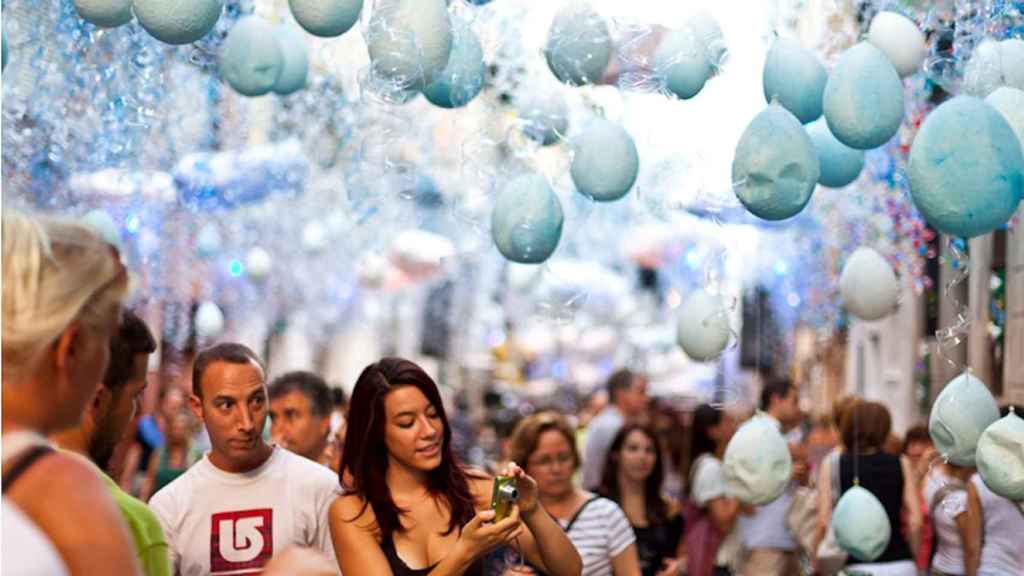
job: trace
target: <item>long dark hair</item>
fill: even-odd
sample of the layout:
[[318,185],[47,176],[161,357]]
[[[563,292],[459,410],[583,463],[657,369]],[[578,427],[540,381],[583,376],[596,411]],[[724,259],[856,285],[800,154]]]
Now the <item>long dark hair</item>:
[[390,539],[395,531],[404,532],[400,517],[407,512],[396,505],[386,480],[389,461],[385,437],[386,414],[384,406],[386,394],[400,387],[413,386],[420,390],[436,410],[443,424],[442,460],[440,465],[428,474],[428,490],[433,497],[442,499],[449,505],[450,517],[447,535],[467,523],[475,514],[474,501],[469,485],[468,474],[456,460],[451,447],[451,430],[436,384],[418,365],[405,359],[389,357],[367,366],[358,378],[351,399],[346,437],[339,473],[340,482],[345,490],[360,495],[364,500],[364,506],[357,517],[365,512],[367,505],[371,506],[376,517],[376,522],[383,539]]
[[694,464],[698,458],[704,454],[713,454],[716,449],[716,442],[709,434],[710,429],[720,424],[723,414],[723,410],[708,404],[702,404],[694,411],[691,430],[690,447],[686,466],[683,472],[687,485],[692,493],[692,481],[690,477]]
[[626,438],[634,431],[644,434],[651,441],[655,454],[655,464],[651,473],[646,479],[644,484],[645,496],[645,514],[649,523],[658,524],[665,522],[667,518],[667,506],[661,495],[661,487],[663,479],[663,466],[661,454],[657,438],[653,430],[646,426],[635,424],[630,424],[621,428],[614,438],[606,457],[602,475],[602,481],[598,490],[599,494],[620,504],[622,503],[622,496],[618,473],[621,462],[621,451],[625,443]]

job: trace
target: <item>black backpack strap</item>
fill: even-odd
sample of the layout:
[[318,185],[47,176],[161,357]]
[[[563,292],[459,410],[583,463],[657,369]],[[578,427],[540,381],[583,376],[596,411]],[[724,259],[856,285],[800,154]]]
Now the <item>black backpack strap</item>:
[[55,451],[52,447],[45,445],[36,445],[26,450],[19,458],[17,462],[7,471],[3,473],[2,480],[3,484],[2,489],[2,493],[6,493],[17,480],[36,462],[41,458]]
[[564,530],[567,534],[569,532],[577,520],[588,505],[597,500],[601,498],[600,496],[594,496],[583,503],[583,504],[575,513],[569,521]]

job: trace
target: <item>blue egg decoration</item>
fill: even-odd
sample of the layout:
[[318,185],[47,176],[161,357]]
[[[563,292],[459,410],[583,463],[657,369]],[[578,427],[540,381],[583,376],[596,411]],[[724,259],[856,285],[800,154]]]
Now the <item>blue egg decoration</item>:
[[777,103],[773,103],[751,121],[739,140],[732,166],[732,176],[737,196],[748,211],[762,219],[774,221],[789,218],[801,212],[810,199],[820,175],[819,160],[811,140],[799,121],[794,115]]
[[214,28],[222,12],[222,0],[134,0],[134,13],[139,23],[151,36],[163,42],[174,45],[188,44],[199,40]]
[[612,56],[613,50],[612,40],[607,24],[601,16],[586,2],[575,0],[561,9],[555,16],[550,29],[544,51],[547,63],[553,74],[562,82],[576,86],[596,83],[602,76]]
[[994,397],[986,385],[971,373],[964,372],[946,384],[933,403],[929,417],[929,434],[939,455],[951,463],[960,466],[974,466],[976,462],[976,452],[979,440],[986,429],[1000,418],[999,407]]
[[883,52],[868,42],[861,42],[848,50],[842,55],[829,77],[825,87],[823,102],[824,115],[833,134],[840,142],[852,148],[864,150],[876,148],[888,142],[898,131],[904,115],[904,100],[903,85],[894,66]]
[[220,74],[236,92],[245,96],[260,96],[269,92],[275,87],[284,65],[284,57],[274,29],[261,18],[256,16],[247,16],[238,21],[228,34],[221,48],[219,59]]
[[577,191],[599,202],[611,202],[619,199],[627,194],[635,182],[638,174],[639,162],[638,152],[633,139],[622,126],[604,119],[594,119],[573,142],[573,155],[570,172]]
[[693,98],[701,91],[714,70],[707,45],[691,27],[684,28],[670,31],[663,37],[654,55],[654,67],[657,74],[663,79],[665,87],[670,93],[681,99]]
[[132,20],[132,0],[73,0],[74,7],[81,18],[98,27],[107,28],[112,28],[120,26]]
[[1020,201],[1024,184],[1024,157],[1020,143],[1008,122],[995,108],[974,96],[959,96],[942,104],[927,116],[912,145],[907,168],[913,202],[929,224],[945,234],[968,238],[986,234],[1007,222],[1013,215]]
[[280,24],[276,29],[277,39],[282,52],[283,62],[281,71],[272,89],[276,93],[280,95],[289,95],[306,87],[309,65],[308,49],[303,36],[297,28]]
[[822,115],[823,95],[828,76],[824,66],[815,54],[795,41],[783,38],[777,38],[767,55],[763,71],[763,85],[766,101],[770,103],[776,99],[784,107],[796,116],[800,122],[806,124],[817,119]]
[[321,37],[335,37],[343,34],[353,27],[359,19],[363,6],[363,0],[289,0],[289,6],[293,16],[298,24],[309,33]]
[[860,174],[865,164],[865,151],[851,148],[842,143],[832,134],[824,120],[818,120],[807,126],[807,132],[810,137],[819,160],[820,173],[818,183],[824,186],[832,188],[840,188],[848,185],[856,180]]
[[427,100],[437,106],[450,109],[464,106],[474,99],[482,89],[486,71],[481,44],[476,35],[466,22],[452,18],[452,46],[447,65],[435,78],[433,82],[424,88],[423,93]]
[[832,516],[832,523],[837,544],[857,560],[868,562],[878,559],[888,546],[893,528],[889,520],[886,510],[876,496],[861,486],[855,485],[844,492],[836,503]]
[[507,184],[499,194],[492,211],[491,228],[492,238],[500,253],[510,261],[523,264],[538,264],[548,259],[558,246],[563,227],[564,215],[560,201],[546,180],[538,174],[531,173],[517,177]]

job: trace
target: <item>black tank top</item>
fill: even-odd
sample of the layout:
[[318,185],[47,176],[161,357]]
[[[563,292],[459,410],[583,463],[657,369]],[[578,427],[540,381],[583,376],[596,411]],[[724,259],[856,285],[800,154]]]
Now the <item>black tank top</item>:
[[[913,560],[910,549],[903,535],[901,520],[901,511],[903,503],[904,480],[899,456],[883,453],[857,456],[857,466],[860,486],[872,493],[881,503],[887,514],[892,529],[889,544],[881,556],[871,562],[878,563]],[[843,493],[852,487],[854,474],[853,457],[845,452],[840,458],[840,482]],[[851,556],[850,565],[858,562]]]
[[[381,542],[381,547],[394,576],[427,576],[436,566],[436,564],[424,568],[416,569],[410,568],[398,555],[393,538],[389,538]],[[484,562],[483,558],[478,557],[464,573],[467,576],[484,576]]]

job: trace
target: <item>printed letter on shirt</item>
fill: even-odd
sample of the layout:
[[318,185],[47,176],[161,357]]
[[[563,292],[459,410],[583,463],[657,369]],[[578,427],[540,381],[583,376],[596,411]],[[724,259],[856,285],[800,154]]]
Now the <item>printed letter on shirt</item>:
[[211,518],[210,566],[212,575],[246,576],[259,574],[262,568],[273,555],[272,509],[258,509],[213,514]]

